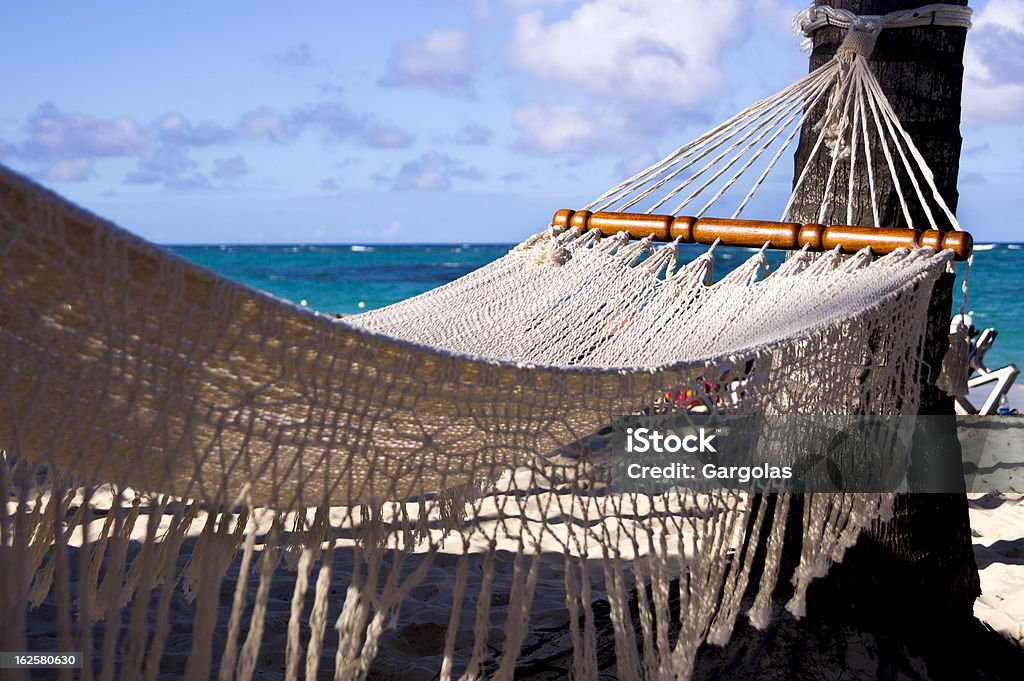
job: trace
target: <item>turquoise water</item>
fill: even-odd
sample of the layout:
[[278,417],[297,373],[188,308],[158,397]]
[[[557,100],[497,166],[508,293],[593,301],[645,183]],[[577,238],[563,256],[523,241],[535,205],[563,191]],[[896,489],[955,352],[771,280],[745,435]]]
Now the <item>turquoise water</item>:
[[[447,283],[504,255],[512,245],[435,245],[371,245],[176,246],[171,250],[199,264],[253,287],[327,313],[352,314],[388,305]],[[971,273],[969,308],[975,312],[975,324],[982,328],[992,326],[999,331],[998,339],[986,359],[992,369],[1010,362],[1024,365],[1024,248],[1019,244],[979,245]],[[715,266],[716,279],[751,256],[745,249],[723,249],[718,251]],[[781,262],[782,254],[770,253],[770,261]],[[957,275],[962,278],[965,267],[960,263]],[[689,249],[695,257],[702,249]],[[954,304],[959,306],[959,293]]]
[[[974,311],[974,324],[980,329],[994,327],[999,333],[997,340],[986,356],[986,364],[991,370],[1012,362],[1024,369],[1024,245],[1017,243],[1007,244],[981,244],[976,247],[973,265],[969,276],[968,309]],[[954,293],[954,307],[959,308],[961,296],[958,290],[966,269],[964,263],[958,263],[957,288]]]
[[219,246],[171,246],[172,251],[226,276],[258,289],[326,313],[352,314],[389,305],[452,281],[504,255],[511,245],[294,245],[253,246],[245,245]]

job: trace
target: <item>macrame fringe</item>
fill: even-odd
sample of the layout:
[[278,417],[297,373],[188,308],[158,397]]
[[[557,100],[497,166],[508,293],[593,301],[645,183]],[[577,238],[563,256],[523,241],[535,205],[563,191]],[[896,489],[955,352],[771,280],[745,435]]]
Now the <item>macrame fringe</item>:
[[959,324],[955,332],[949,334],[949,346],[943,358],[939,376],[936,381],[936,385],[947,394],[954,397],[964,397],[968,395],[968,381],[970,373],[970,343],[965,325]]

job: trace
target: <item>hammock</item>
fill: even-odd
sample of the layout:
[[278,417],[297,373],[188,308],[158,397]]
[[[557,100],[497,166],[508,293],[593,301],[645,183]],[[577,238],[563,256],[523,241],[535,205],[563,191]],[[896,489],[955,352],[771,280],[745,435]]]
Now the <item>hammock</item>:
[[[173,611],[191,608],[191,644],[180,673],[189,678],[252,679],[270,626],[286,628],[288,648],[279,655],[285,679],[312,678],[333,663],[335,679],[362,679],[403,630],[399,610],[438,563],[450,568],[449,616],[435,654],[440,678],[511,678],[531,632],[530,612],[556,572],[576,679],[598,677],[594,600],[607,599],[619,678],[688,678],[701,643],[726,643],[743,609],[758,628],[771,618],[790,494],[769,506],[730,486],[701,491],[676,486],[656,493],[612,490],[606,426],[626,415],[680,411],[665,393],[689,395],[686,409],[704,414],[916,414],[929,293],[956,254],[920,243],[969,249],[969,238],[932,242],[916,231],[880,258],[845,242],[821,255],[821,229],[770,275],[763,249],[719,282],[712,279],[714,248],[686,263],[680,242],[697,240],[702,218],[767,151],[771,159],[731,217],[737,217],[808,115],[822,116],[816,152],[854,169],[869,151],[869,118],[895,164],[902,159],[934,231],[937,213],[956,224],[923,165],[859,53],[841,54],[835,61],[709,133],[476,272],[418,297],[354,317],[336,320],[240,286],[147,243],[0,167],[0,471],[3,650],[32,650],[31,609],[42,606],[54,615],[52,650],[83,651],[88,670],[101,678],[154,679],[167,670]],[[806,588],[853,544],[862,528],[888,514],[892,491],[807,495],[791,613],[801,615]],[[656,209],[685,191],[690,193],[661,224],[670,239],[678,212],[700,200],[687,234],[663,246],[586,227],[602,210]],[[274,584],[288,588],[283,612],[274,615]],[[825,187],[823,206],[844,195]]]

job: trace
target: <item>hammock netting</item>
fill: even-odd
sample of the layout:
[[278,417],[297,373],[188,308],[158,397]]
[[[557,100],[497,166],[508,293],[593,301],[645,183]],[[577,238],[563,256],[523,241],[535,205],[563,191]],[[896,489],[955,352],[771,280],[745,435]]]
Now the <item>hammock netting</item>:
[[[618,678],[688,678],[702,643],[725,644],[741,615],[763,628],[779,606],[770,597],[779,579],[794,580],[790,612],[802,615],[805,590],[892,504],[891,492],[806,494],[799,565],[794,574],[778,574],[790,494],[769,506],[736,489],[623,492],[611,486],[607,425],[624,416],[687,409],[707,414],[916,414],[920,388],[922,348],[931,288],[951,256],[922,247],[883,256],[797,253],[771,272],[761,251],[721,280],[713,280],[714,248],[687,263],[679,246],[551,227],[498,260],[446,286],[380,310],[341,320],[286,303],[210,273],[105,222],[8,170],[0,169],[0,489],[5,502],[0,513],[0,649],[84,651],[83,678],[155,679],[170,672],[191,679],[249,679],[272,657],[284,678],[362,679],[379,671],[395,645],[421,644],[423,665],[440,679],[510,678],[542,638],[538,622],[562,631],[571,648],[571,675],[577,679],[598,678],[596,602],[607,603]],[[750,129],[720,128],[592,204],[624,210],[684,178],[678,168],[711,146],[762,155],[753,138],[787,144],[804,118],[818,115],[833,131],[819,151],[847,163],[868,132],[890,130],[882,113],[870,129],[871,85],[849,85],[871,73],[860,55],[814,73],[747,112],[768,124],[740,142]],[[704,188],[715,196],[746,160],[704,156],[719,175]],[[442,598],[448,619],[427,625],[415,618],[416,601]],[[264,637],[269,629],[286,630],[286,650],[269,650]],[[48,614],[52,630],[42,635],[32,623],[37,608]],[[695,398],[683,408],[665,398],[682,392]],[[191,613],[184,643],[178,611]],[[913,147],[894,127],[889,142]],[[448,576],[443,590],[431,576],[438,569]]]

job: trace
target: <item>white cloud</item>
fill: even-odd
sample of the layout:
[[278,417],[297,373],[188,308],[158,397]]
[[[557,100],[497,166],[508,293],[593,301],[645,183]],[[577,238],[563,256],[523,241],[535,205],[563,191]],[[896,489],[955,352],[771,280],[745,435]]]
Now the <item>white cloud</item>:
[[57,182],[70,182],[83,181],[91,178],[94,174],[93,163],[91,159],[75,159],[71,160],[58,161],[49,166],[44,174],[45,179]]
[[558,154],[568,152],[590,152],[623,149],[633,147],[638,141],[637,133],[628,114],[617,107],[604,105],[586,109],[572,105],[534,105],[517,109],[513,115],[513,124],[521,134],[517,144],[521,149],[539,154]]
[[752,5],[753,18],[760,27],[767,28],[771,33],[788,41],[792,48],[798,46],[803,39],[794,31],[793,20],[798,13],[812,3],[807,1],[793,0],[756,0]]
[[632,176],[656,163],[662,157],[650,151],[644,151],[624,158],[616,164],[614,169],[616,176],[620,176],[624,178]]
[[[521,134],[519,147],[536,153],[555,154],[567,152],[620,150],[649,144],[652,139],[695,118],[707,116],[726,87],[722,61],[726,48],[744,39],[749,21],[740,13],[740,0],[721,0],[712,4],[697,0],[587,0],[562,19],[548,19],[542,10],[528,12],[517,17],[507,55],[512,63],[546,82],[561,101],[554,102],[554,94],[524,105],[514,114],[513,122]],[[774,4],[765,0],[751,8],[759,16],[768,16]]]
[[964,124],[1007,123],[1024,123],[1024,0],[991,0],[974,17],[973,28],[969,33],[964,59],[965,73],[964,77],[963,116]]
[[194,125],[183,114],[172,112],[161,117],[153,124],[161,140],[168,144],[201,147],[225,143],[231,140],[233,132],[211,122],[204,122]]
[[723,49],[737,38],[740,21],[739,0],[727,0],[711,3],[700,0],[592,0],[579,7],[566,19],[546,23],[543,11],[534,11],[522,15],[516,20],[510,54],[512,61],[526,70],[551,81],[571,86],[591,95],[621,102],[636,101],[645,106],[673,106],[689,109],[698,108],[716,95],[722,86],[722,74],[719,62]]
[[517,110],[513,117],[513,123],[522,133],[521,145],[544,153],[558,153],[576,148],[583,148],[597,138],[598,134],[596,126],[582,110],[576,107],[567,105],[547,106],[537,105]]
[[137,169],[128,173],[123,180],[127,184],[149,185],[157,184],[176,189],[186,189],[205,188],[210,186],[209,180],[204,174],[194,171],[197,164],[180,149],[171,147],[160,147],[146,150],[139,156]]
[[361,132],[360,141],[367,146],[377,148],[402,148],[410,146],[414,141],[413,135],[406,131],[396,127],[387,125],[383,126],[370,125]]
[[276,142],[284,142],[294,138],[297,134],[285,116],[265,107],[243,115],[237,126],[238,131],[245,136],[255,138],[261,138]]
[[474,65],[469,52],[469,45],[465,33],[456,29],[433,30],[420,40],[398,45],[393,49],[388,61],[388,71],[380,81],[382,85],[398,87],[418,87],[456,96],[469,96],[473,94]]
[[145,134],[138,122],[126,117],[103,119],[86,114],[61,112],[53,103],[45,103],[28,119],[29,137],[21,146],[18,154],[29,160],[63,160],[94,157],[113,157],[130,155],[144,148],[146,144]]
[[236,179],[245,175],[249,172],[249,167],[245,158],[240,155],[236,155],[228,158],[216,159],[214,165],[213,177],[223,180],[231,180]]
[[214,188],[212,180],[231,181],[247,175],[249,168],[244,158],[229,153],[215,159],[209,176],[199,171],[197,161],[190,156],[197,149],[229,149],[238,142],[259,141],[284,145],[293,143],[309,132],[321,133],[326,144],[345,140],[364,147],[395,149],[409,146],[415,141],[412,134],[369,113],[357,112],[340,103],[322,101],[286,111],[266,106],[244,113],[232,124],[227,125],[206,121],[194,123],[183,113],[171,111],[145,124],[126,116],[103,118],[87,113],[62,111],[52,103],[45,103],[27,117],[23,138],[15,140],[0,140],[0,156],[26,161],[31,173],[47,181],[68,182],[88,180],[103,171],[102,160],[113,159],[134,161],[136,165],[124,175],[123,182],[130,185],[158,185],[178,189]]
[[519,11],[548,7],[566,4],[572,0],[504,0],[502,4],[514,10]]
[[267,132],[257,132],[275,141],[285,141],[300,136],[305,129],[312,127],[320,129],[328,140],[340,141],[354,136],[364,146],[380,148],[398,148],[411,146],[415,138],[412,134],[393,125],[382,123],[372,114],[360,114],[339,103],[322,102],[314,105],[296,109],[286,116],[266,109],[255,113],[257,123],[266,118]]
[[403,164],[394,180],[392,187],[396,190],[411,190],[415,189],[441,191],[448,190],[451,186],[453,178],[476,180],[482,179],[483,175],[476,167],[467,166],[461,162],[437,151],[431,150],[413,160]]
[[973,23],[975,28],[982,28],[988,25],[1006,26],[1012,28],[1019,33],[1024,33],[1024,3],[1020,0],[988,0],[981,12],[976,14]]

